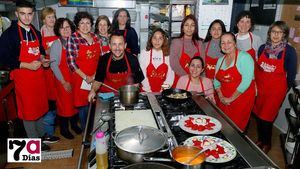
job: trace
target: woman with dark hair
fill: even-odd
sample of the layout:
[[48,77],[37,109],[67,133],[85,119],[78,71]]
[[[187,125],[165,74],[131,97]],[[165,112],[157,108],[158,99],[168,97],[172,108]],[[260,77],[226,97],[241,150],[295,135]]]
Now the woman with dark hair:
[[95,34],[99,37],[100,41],[101,55],[102,56],[107,53],[108,53],[110,49],[109,46],[109,38],[111,31],[111,24],[108,17],[104,15],[102,15],[98,17],[95,24]]
[[189,74],[187,75],[181,76],[178,81],[176,88],[182,89],[195,92],[203,92],[207,98],[208,98],[212,101],[215,102],[214,97],[214,90],[212,81],[209,78],[203,77],[201,75],[204,70],[204,60],[200,56],[196,56],[192,58],[189,64]]
[[69,19],[65,18],[58,18],[54,26],[54,31],[56,35],[59,39],[54,41],[50,49],[50,60],[53,60],[53,63],[51,64],[51,68],[54,73],[55,77],[56,94],[57,98],[56,102],[57,112],[60,118],[60,131],[61,135],[68,139],[73,139],[74,137],[69,130],[69,126],[68,124],[70,119],[72,129],[80,129],[77,125],[77,112],[73,105],[73,95],[71,83],[71,72],[67,65],[66,48],[67,40],[70,36],[75,30],[75,26],[73,24]]
[[151,92],[160,92],[162,88],[162,85],[172,86],[174,79],[174,73],[170,66],[169,59],[169,52],[168,39],[166,33],[160,28],[158,28],[153,31],[148,40],[146,49],[145,49],[141,52],[141,56],[139,56],[139,62],[144,75],[146,75],[145,79],[142,81],[143,89],[144,91]]
[[126,44],[126,51],[131,53],[136,56],[140,53],[140,50],[138,44],[138,37],[136,32],[134,28],[132,28],[130,24],[131,22],[130,14],[129,14],[128,10],[124,8],[120,8],[115,12],[112,23],[112,30],[113,32],[117,32],[121,34],[123,34]]
[[252,57],[254,60],[255,61],[256,61],[257,53],[258,49],[263,42],[262,41],[260,37],[252,33],[252,32],[254,28],[254,19],[250,11],[242,11],[237,17],[235,27],[235,32],[237,32],[236,36],[237,40],[237,48],[240,50],[248,52]]
[[201,56],[200,52],[201,48],[202,42],[199,37],[198,32],[198,23],[194,15],[187,15],[183,20],[181,26],[181,32],[179,38],[173,39],[171,43],[170,52],[170,64],[172,68],[176,75],[174,80],[173,87],[175,84],[175,87],[177,82],[179,78],[179,76],[185,75],[189,73],[189,65],[190,61],[193,56]]
[[257,85],[257,96],[254,107],[253,111],[257,117],[257,124],[258,140],[256,143],[266,154],[271,148],[272,127],[275,119],[288,90],[293,84],[295,79],[297,68],[297,57],[296,52],[294,48],[288,44],[289,29],[287,25],[284,21],[276,21],[270,26],[268,31],[267,42],[259,48],[258,53],[258,69],[255,74]]
[[246,52],[238,50],[236,46],[236,39],[234,34],[230,32],[225,32],[221,37],[221,47],[222,51],[225,55],[223,57],[219,58],[216,67],[216,72],[214,82],[214,87],[217,92],[218,98],[216,98],[216,103],[219,108],[238,126],[241,131],[244,131],[248,123],[253,106],[255,97],[254,72],[254,62],[250,55]]
[[82,86],[87,86],[87,84],[91,84],[93,81],[101,51],[100,50],[100,42],[97,36],[93,33],[91,31],[93,23],[93,17],[89,13],[85,12],[77,12],[74,18],[74,23],[77,30],[68,38],[67,45],[67,61],[68,65],[72,72],[72,84],[74,96],[74,105],[79,111],[79,115],[81,123],[81,127],[84,129],[86,122],[87,113],[88,109],[88,102],[87,97],[89,92],[88,88]]
[[206,77],[210,79],[214,79],[215,73],[215,66],[219,58],[223,56],[223,53],[221,52],[220,45],[220,38],[222,34],[222,33],[226,32],[225,24],[224,24],[222,20],[216,19],[210,25],[205,38],[204,43],[202,47],[202,57],[205,58],[205,73]]

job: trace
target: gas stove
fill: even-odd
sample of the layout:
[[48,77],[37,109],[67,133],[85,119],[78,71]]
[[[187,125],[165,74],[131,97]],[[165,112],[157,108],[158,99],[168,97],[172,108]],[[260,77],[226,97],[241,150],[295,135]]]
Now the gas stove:
[[[158,128],[164,132],[165,132],[169,142],[170,147],[174,147],[183,142],[188,138],[195,135],[188,133],[184,131],[180,128],[178,123],[181,118],[187,115],[198,114],[206,115],[205,111],[203,110],[203,106],[199,106],[195,100],[191,99],[184,103],[178,104],[170,103],[166,100],[160,95],[155,95],[151,93],[146,94],[140,94],[138,103],[130,107],[126,107],[121,104],[119,99],[117,96],[113,98],[108,101],[98,102],[100,103],[98,112],[104,113],[102,112],[108,113],[114,116],[116,111],[125,110],[144,110],[148,109],[152,110],[153,114],[158,125]],[[204,165],[206,169],[214,168],[219,169],[239,169],[246,168],[250,167],[238,151],[236,157],[232,161],[225,163],[218,164],[210,163],[205,163]],[[117,156],[117,148],[112,137],[110,137],[108,145],[109,153],[109,168],[120,169],[130,164],[124,161]],[[108,122],[108,130],[106,131],[108,136],[115,132],[115,120],[113,116]],[[170,152],[166,152],[162,153],[155,153],[154,156],[157,157],[171,158]],[[221,138],[230,142],[223,134],[221,131],[212,135],[216,137]],[[166,164],[178,168],[177,163],[175,162],[163,162]],[[89,164],[89,168],[92,168],[97,165],[94,165]]]

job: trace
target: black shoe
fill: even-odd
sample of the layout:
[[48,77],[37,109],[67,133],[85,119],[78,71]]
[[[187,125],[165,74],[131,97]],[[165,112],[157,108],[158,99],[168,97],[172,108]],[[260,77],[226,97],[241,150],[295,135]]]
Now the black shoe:
[[42,137],[42,142],[45,143],[55,143],[59,141],[61,139],[59,137],[53,136],[46,136],[46,135]]
[[41,151],[49,151],[50,149],[50,148],[47,144],[43,143],[42,142]]
[[60,132],[62,136],[66,138],[67,139],[74,139],[74,137],[70,131],[68,130],[61,130],[61,132]]
[[77,134],[81,134],[82,133],[82,129],[80,127],[76,126],[73,126],[71,127],[73,131]]

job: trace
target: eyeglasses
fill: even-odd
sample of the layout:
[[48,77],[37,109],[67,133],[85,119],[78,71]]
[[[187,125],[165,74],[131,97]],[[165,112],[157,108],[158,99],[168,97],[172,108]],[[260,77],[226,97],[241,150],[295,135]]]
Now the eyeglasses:
[[71,29],[70,28],[70,26],[65,26],[67,27],[60,27],[60,29],[65,30]]
[[281,35],[281,34],[285,33],[282,31],[278,31],[272,30],[271,33],[272,34],[276,35],[277,34]]

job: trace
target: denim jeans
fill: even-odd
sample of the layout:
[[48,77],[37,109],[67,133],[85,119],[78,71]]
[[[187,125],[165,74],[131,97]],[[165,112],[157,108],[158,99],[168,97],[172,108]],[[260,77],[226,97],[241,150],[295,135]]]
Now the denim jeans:
[[78,115],[79,113],[79,117],[81,125],[81,129],[84,130],[86,125],[87,117],[88,110],[89,106],[83,106],[78,108],[79,112]]
[[54,135],[55,127],[55,126],[56,110],[52,110],[48,111],[44,116],[43,119],[44,127],[45,131],[48,136],[52,136]]

